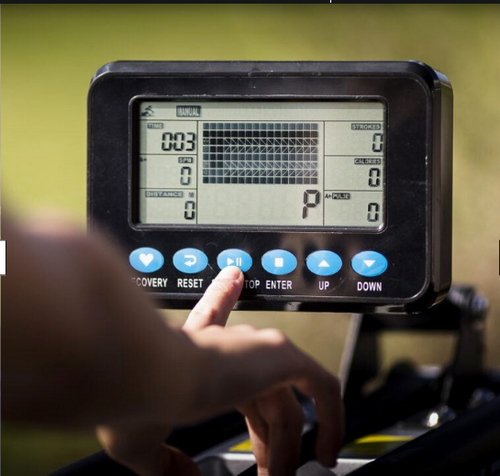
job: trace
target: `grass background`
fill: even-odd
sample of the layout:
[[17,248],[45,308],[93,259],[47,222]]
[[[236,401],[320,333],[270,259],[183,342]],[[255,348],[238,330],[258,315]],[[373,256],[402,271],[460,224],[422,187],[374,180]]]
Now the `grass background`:
[[[455,92],[453,257],[455,282],[475,283],[491,301],[491,312],[488,327],[488,364],[500,366],[500,310],[498,241],[500,237],[500,6],[496,5],[227,5],[3,5],[1,13],[1,108],[2,200],[14,214],[21,215],[46,207],[62,209],[84,227],[86,210],[86,95],[93,72],[108,61],[119,60],[421,60],[445,72],[451,80]],[[4,424],[2,430],[2,471],[4,475],[42,475],[97,449],[98,445],[92,433],[74,434],[42,429],[23,428]],[[301,346],[333,370],[337,369],[348,317],[321,314],[305,316],[263,313],[259,316],[236,314],[230,322],[250,321],[257,326],[275,326],[283,329]],[[384,343],[383,359],[385,367],[399,357],[409,355],[424,363],[441,363],[449,357],[453,342],[445,337],[391,335]],[[172,319],[180,323],[186,314],[176,313]]]

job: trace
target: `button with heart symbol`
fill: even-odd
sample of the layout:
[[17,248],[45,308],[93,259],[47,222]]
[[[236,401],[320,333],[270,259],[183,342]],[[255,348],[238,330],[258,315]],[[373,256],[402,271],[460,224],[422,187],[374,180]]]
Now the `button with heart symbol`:
[[156,249],[147,247],[143,247],[135,250],[130,254],[129,259],[130,265],[136,270],[142,273],[151,273],[159,270],[164,264],[164,258],[162,254]]

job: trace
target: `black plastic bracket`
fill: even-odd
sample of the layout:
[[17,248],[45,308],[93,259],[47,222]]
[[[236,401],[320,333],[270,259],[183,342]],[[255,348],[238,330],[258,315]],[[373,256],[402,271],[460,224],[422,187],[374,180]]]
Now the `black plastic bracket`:
[[441,396],[441,405],[463,408],[467,403],[473,389],[477,387],[478,381],[484,376],[485,338],[485,323],[488,310],[488,301],[471,286],[454,286],[444,301],[424,313],[404,316],[392,315],[362,315],[357,338],[352,340],[354,347],[350,368],[346,377],[345,398],[346,402],[353,403],[363,398],[363,389],[369,381],[375,378],[380,373],[380,351],[379,338],[382,332],[398,331],[419,332],[444,331],[451,332],[457,336],[457,340],[452,361],[444,372]]

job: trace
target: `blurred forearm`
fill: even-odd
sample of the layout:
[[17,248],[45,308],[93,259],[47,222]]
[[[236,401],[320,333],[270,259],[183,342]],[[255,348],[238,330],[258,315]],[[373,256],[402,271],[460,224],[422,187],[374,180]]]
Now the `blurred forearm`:
[[193,364],[200,352],[183,332],[168,327],[146,299],[126,278],[128,272],[108,246],[98,241],[88,240],[69,225],[37,223],[28,228],[4,222],[4,235],[8,242],[9,274],[2,279],[3,336],[2,341],[2,410],[5,418],[52,424],[93,426],[104,423],[134,424],[133,420],[173,423],[191,404],[185,397],[192,394],[191,388],[196,377],[192,371],[200,366]]

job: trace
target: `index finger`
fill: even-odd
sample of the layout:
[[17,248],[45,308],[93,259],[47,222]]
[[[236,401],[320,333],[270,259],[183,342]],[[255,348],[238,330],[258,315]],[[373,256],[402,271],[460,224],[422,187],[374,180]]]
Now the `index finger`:
[[224,326],[232,309],[240,296],[244,281],[244,277],[242,272],[238,267],[232,266],[228,266],[222,270],[212,282],[203,296],[190,313],[183,327],[186,330],[197,330],[212,325]]
[[297,388],[307,395],[313,398],[315,404],[318,422],[318,434],[316,444],[316,453],[318,461],[325,466],[332,467],[336,464],[336,459],[341,447],[344,431],[344,411],[341,396],[340,384],[337,379],[321,368],[316,368],[316,371],[311,371],[309,375],[297,383]]

